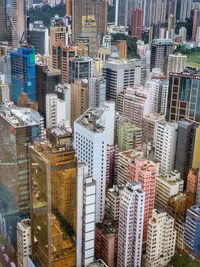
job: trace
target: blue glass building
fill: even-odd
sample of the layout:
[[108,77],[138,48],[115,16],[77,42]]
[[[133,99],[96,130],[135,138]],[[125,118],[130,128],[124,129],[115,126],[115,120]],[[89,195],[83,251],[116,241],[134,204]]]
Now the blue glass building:
[[17,51],[13,51],[10,53],[11,67],[11,75],[12,91],[12,95],[14,103],[17,103],[17,101],[21,93],[23,92],[27,94],[29,99],[33,101],[36,101],[36,76],[35,55],[35,51],[33,47],[29,46],[25,46],[18,48],[18,50]]
[[184,237],[185,245],[195,254],[199,254],[200,252],[200,206],[194,206],[190,208],[187,211],[185,226],[185,233]]

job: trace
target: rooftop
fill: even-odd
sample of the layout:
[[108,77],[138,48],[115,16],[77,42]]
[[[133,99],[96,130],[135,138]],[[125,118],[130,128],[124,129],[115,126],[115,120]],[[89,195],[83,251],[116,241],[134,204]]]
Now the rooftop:
[[29,108],[24,108],[15,106],[12,102],[7,102],[0,105],[0,116],[1,116],[9,122],[12,126],[16,128],[21,127],[32,126],[40,124],[43,120],[43,118],[38,112],[33,110]]
[[200,217],[200,206],[196,205],[194,207],[193,205],[190,209],[189,207],[189,211],[192,211],[196,216]]
[[87,266],[89,267],[108,267],[103,261],[99,259],[100,260],[97,260],[92,263]]

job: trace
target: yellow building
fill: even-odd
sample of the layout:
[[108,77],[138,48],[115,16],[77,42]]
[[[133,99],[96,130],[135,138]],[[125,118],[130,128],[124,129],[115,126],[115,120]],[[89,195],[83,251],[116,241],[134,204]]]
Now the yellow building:
[[38,142],[30,147],[30,174],[31,196],[31,210],[32,242],[33,258],[43,267],[76,267],[76,239],[75,235],[76,229],[76,187],[77,165],[77,160],[72,145],[71,135],[70,131],[64,128],[52,128],[51,130],[47,130],[47,140]]

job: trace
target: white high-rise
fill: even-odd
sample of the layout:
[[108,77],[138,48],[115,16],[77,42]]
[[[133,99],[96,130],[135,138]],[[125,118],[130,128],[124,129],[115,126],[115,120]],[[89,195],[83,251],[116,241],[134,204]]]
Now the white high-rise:
[[77,178],[77,234],[76,238],[77,244],[76,254],[77,262],[76,267],[86,266],[94,261],[95,249],[95,213],[96,191],[96,183],[93,178],[88,176],[88,169],[85,164],[79,163],[77,170],[78,171]]
[[28,265],[28,257],[32,254],[31,237],[31,223],[30,219],[25,219],[17,223],[17,254],[18,266],[21,267],[27,267]]
[[180,73],[183,72],[186,67],[187,61],[187,56],[180,53],[176,53],[178,54],[170,54],[168,58],[168,66],[167,73],[169,77],[169,73],[172,72]]
[[104,80],[102,76],[97,76],[89,79],[88,83],[89,95],[89,107],[91,107],[93,108],[101,106],[106,99],[106,83],[105,78]]
[[[51,128],[60,124],[61,123],[66,123],[66,108],[65,101],[62,100],[58,98],[56,94],[47,94],[46,97],[46,128]],[[68,123],[69,125],[69,122]]]
[[172,123],[164,121],[160,121],[156,123],[155,128],[154,135],[155,141],[154,139],[155,145],[155,160],[159,162],[160,164],[160,173],[163,174],[167,174],[174,170],[174,165],[176,148],[177,134],[177,130],[178,126],[176,123]]
[[104,217],[105,209],[106,180],[107,147],[109,145],[113,145],[114,141],[114,128],[115,110],[115,106],[114,102],[105,102],[104,105],[99,108],[91,108],[87,110],[82,116],[75,121],[74,126],[74,145],[77,155],[79,162],[87,163],[88,169],[88,174],[96,180],[96,222],[102,222]]
[[158,113],[164,115],[166,114],[167,104],[168,91],[169,83],[167,80],[155,80],[148,81],[146,85],[149,91],[150,97],[150,113]]
[[153,214],[152,217],[149,222],[148,228],[148,232],[146,252],[146,267],[153,267],[158,266],[160,267],[165,266],[168,264],[175,252],[176,234],[176,232],[174,228],[174,219],[165,212],[161,212],[157,210],[153,210]]
[[141,189],[141,185],[137,182],[129,182],[125,187],[122,193],[120,203],[119,220],[118,243],[118,250],[117,267],[136,267],[141,266],[142,245],[143,233],[144,210],[145,198],[145,193]]

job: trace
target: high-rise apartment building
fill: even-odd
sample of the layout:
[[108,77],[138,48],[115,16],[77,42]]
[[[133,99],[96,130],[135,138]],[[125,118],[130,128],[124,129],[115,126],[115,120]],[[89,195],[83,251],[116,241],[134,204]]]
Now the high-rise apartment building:
[[143,152],[136,150],[130,150],[128,151],[120,152],[118,156],[118,168],[117,185],[126,185],[127,182],[132,181],[137,181],[142,185],[142,189],[145,193],[145,205],[144,210],[145,208],[144,223],[143,236],[143,240],[146,240],[147,236],[147,228],[149,219],[152,215],[152,211],[154,207],[155,193],[155,189],[156,181],[155,179],[158,171],[157,168],[157,164],[153,163],[154,162],[149,161],[143,157]]
[[18,265],[19,267],[23,267],[28,266],[28,257],[32,255],[31,233],[31,223],[30,219],[24,219],[17,223],[17,257]]
[[11,103],[5,103],[0,106],[0,161],[5,164],[0,164],[0,182],[10,194],[19,212],[19,215],[29,215],[30,213],[29,177],[29,147],[35,139],[39,138],[43,138],[44,134],[44,130],[43,119],[39,114],[39,113],[33,110],[25,108],[20,108],[15,106]]
[[182,119],[187,118],[196,122],[200,122],[200,104],[199,106],[200,100],[200,77],[199,72],[193,69],[187,69],[181,73],[171,73],[169,77],[169,87],[168,100],[166,120],[171,121],[179,121]]
[[143,17],[143,10],[141,9],[134,9],[132,12],[132,17],[131,30],[131,34],[132,38],[135,38],[140,40],[142,36]]
[[77,159],[74,151],[72,147],[72,137],[70,132],[65,128],[55,128],[57,127],[47,130],[47,139],[43,142],[39,141],[30,147],[30,167],[31,205],[31,226],[33,259],[39,263],[42,267],[52,266],[74,267],[76,264],[76,233],[77,227],[76,223],[77,205],[77,193],[76,189],[77,177]]
[[3,82],[0,78],[0,103],[4,102],[5,101],[10,101],[10,88],[8,84],[3,83]]
[[8,41],[12,46],[16,48],[19,47],[21,40],[23,40],[25,34],[26,24],[26,13],[25,0],[15,0],[11,1],[1,0],[0,5],[0,23],[1,27],[0,32],[0,41]]
[[60,83],[61,77],[61,71],[56,69],[52,69],[47,66],[47,65],[42,63],[38,63],[37,65],[36,63],[36,77],[37,75],[36,83],[37,91],[38,109],[39,113],[44,117],[46,123],[46,95],[50,93],[55,93],[55,86]]
[[123,187],[119,187],[115,185],[114,184],[113,188],[109,188],[107,191],[106,198],[106,217],[111,219],[115,221],[119,221],[119,210],[120,200],[121,194]]
[[194,41],[195,43],[197,35],[197,30],[200,24],[200,10],[193,10],[193,21],[192,36],[192,41]]
[[[56,94],[47,94],[46,97],[46,128],[51,128],[57,126],[61,124],[65,124],[67,123],[66,104],[61,98],[60,100]],[[69,122],[68,123],[69,125]]]
[[196,169],[200,167],[199,149],[200,143],[200,123],[198,123],[188,120],[185,119],[178,122],[177,143],[176,150],[175,165],[175,169],[179,171],[181,175],[181,178],[185,180],[185,185],[186,187],[187,176],[190,168],[192,168]]
[[168,210],[168,202],[170,197],[173,196],[177,195],[182,192],[183,192],[183,188],[184,182],[181,178],[180,180],[180,173],[179,173],[175,171],[167,175],[160,175],[156,177],[155,199],[155,208],[159,210],[167,212]]
[[141,266],[143,228],[145,197],[145,193],[142,190],[142,188],[140,184],[136,182],[129,182],[124,188],[121,196],[120,203],[119,219],[118,242],[118,250],[117,265],[118,267],[131,266],[138,267],[136,266]]
[[124,92],[119,94],[118,101],[118,110],[120,114],[138,127],[141,128],[143,115],[144,116],[149,115],[150,113],[150,98],[149,91],[144,88],[141,86],[136,86],[132,88],[127,88]]
[[174,219],[166,213],[161,211],[155,210],[153,210],[153,214],[152,217],[149,222],[148,228],[148,232],[146,252],[146,267],[161,266],[159,267],[165,266],[169,263],[171,259],[174,255],[175,251],[176,236],[176,232],[174,228]]
[[119,150],[127,150],[131,149],[140,148],[142,147],[142,129],[137,127],[132,123],[126,122],[121,122],[123,123],[119,123],[117,127],[117,143]]
[[160,68],[162,72],[163,71],[165,70],[165,66],[167,63],[167,59],[170,53],[171,54],[173,50],[173,41],[170,39],[155,39],[152,41],[151,48],[151,67],[150,65],[151,72],[153,68]]
[[114,103],[109,102],[105,102],[104,106],[97,108],[91,108],[87,110],[84,114],[75,121],[74,126],[74,144],[78,159],[80,161],[88,165],[88,175],[94,177],[96,183],[96,222],[102,222],[104,217],[105,207],[106,181],[106,175],[107,153],[107,145],[113,145],[114,141],[114,125],[115,107]]
[[93,108],[101,106],[106,99],[106,83],[105,79],[101,76],[96,76],[91,78],[90,78],[88,82],[88,88],[89,92],[88,93],[88,97],[89,107],[93,107]]
[[159,165],[160,173],[164,174],[168,174],[172,171],[174,170],[175,158],[176,147],[177,137],[177,131],[178,125],[175,123],[169,123],[165,121],[160,121],[156,123],[155,130],[155,141],[154,139],[155,145],[155,155],[154,155],[156,162],[157,160],[160,164]]
[[49,32],[48,28],[45,27],[42,21],[34,21],[31,25],[30,23],[29,36],[29,42],[35,49],[35,53],[43,55],[43,54],[48,55],[49,55]]
[[77,184],[76,182],[77,187],[76,191],[77,195],[77,223],[76,242],[77,246],[76,253],[76,267],[87,266],[94,261],[95,251],[95,217],[96,195],[96,183],[93,178],[88,176],[88,168],[84,163],[79,163],[77,171]]
[[166,80],[153,79],[149,81],[147,81],[146,85],[149,90],[150,94],[150,113],[156,113],[160,114],[165,115],[167,110],[167,102],[168,92],[169,82]]
[[118,50],[119,58],[121,60],[126,60],[127,58],[127,41],[123,40],[118,40],[117,42],[116,40],[115,46],[116,46]]
[[12,96],[14,103],[17,103],[18,97],[20,96],[21,92],[26,92],[30,100],[35,101],[36,101],[36,76],[35,55],[35,51],[33,47],[29,46],[23,46],[17,49],[17,51],[13,51],[10,53],[11,65],[11,72],[12,92]]
[[95,258],[102,259],[105,263],[106,264],[111,267],[115,267],[117,263],[117,248],[118,228],[118,222],[115,222],[111,220],[105,219],[103,223],[98,223],[96,224],[95,233]]
[[170,54],[168,58],[168,66],[167,71],[168,77],[170,72],[175,73],[182,73],[186,67],[187,61],[187,56],[185,55],[183,55],[179,53],[177,54]]
[[148,116],[144,116],[142,119],[142,126],[141,126],[143,137],[143,141],[145,142],[149,142],[153,143],[154,137],[154,132],[155,126],[158,121],[163,121],[165,119],[164,115],[156,114],[151,114]]
[[192,0],[187,0],[183,1],[181,0],[177,0],[177,19],[181,20],[179,21],[184,21],[188,18],[190,18],[191,14],[192,4]]
[[69,83],[73,83],[76,80],[87,79],[87,80],[91,78],[92,77],[93,69],[93,59],[89,57],[74,57],[76,58],[71,58],[69,62]]
[[189,250],[189,252],[191,252],[195,254],[200,252],[200,210],[200,206],[196,206],[198,205],[194,206],[193,206],[187,210],[185,225],[184,240],[186,248],[190,249]]
[[71,125],[73,128],[73,125],[76,119],[80,117],[89,107],[88,104],[88,80],[84,79],[80,80],[75,80],[71,85]]
[[106,99],[108,100],[117,101],[117,100],[119,93],[123,92],[127,87],[130,87],[141,84],[141,74],[142,72],[141,61],[137,59],[127,60],[128,61],[123,60],[113,59],[106,62],[104,67],[103,70],[103,74],[104,78],[106,81]]

